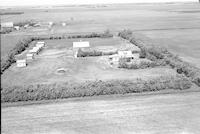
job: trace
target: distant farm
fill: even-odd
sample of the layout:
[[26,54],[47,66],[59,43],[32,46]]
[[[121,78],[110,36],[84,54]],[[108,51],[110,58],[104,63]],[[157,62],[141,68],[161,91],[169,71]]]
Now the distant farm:
[[[190,20],[187,16],[199,17],[199,13],[180,13],[174,10],[175,6],[178,11],[179,5],[168,5],[161,8],[157,5],[142,6],[128,5],[119,6],[115,5],[95,8],[79,7],[80,11],[77,11],[77,7],[63,7],[62,12],[60,8],[44,9],[34,9],[28,10],[24,9],[22,14],[20,9],[6,12],[2,17],[1,30],[1,57],[1,67],[2,101],[7,102],[37,100],[77,97],[111,94],[120,94],[169,89],[176,89],[178,90],[189,89],[193,86],[200,87],[200,65],[199,44],[200,40],[198,27],[199,27],[198,19]],[[197,7],[191,4],[187,5],[188,10],[192,10]],[[8,12],[21,14],[15,14],[10,19]],[[19,20],[19,15],[24,19]],[[146,7],[144,11],[142,7]]]

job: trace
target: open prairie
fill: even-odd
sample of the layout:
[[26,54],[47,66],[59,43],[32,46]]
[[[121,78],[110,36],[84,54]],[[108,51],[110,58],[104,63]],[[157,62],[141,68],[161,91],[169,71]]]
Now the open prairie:
[[116,32],[125,28],[128,28],[134,31],[147,36],[162,46],[166,46],[168,48],[173,52],[180,55],[184,60],[188,61],[197,66],[200,67],[200,57],[199,53],[200,49],[199,47],[200,41],[199,34],[200,36],[200,5],[196,3],[177,3],[179,4],[171,3],[173,4],[167,3],[169,4],[133,4],[115,5],[97,6],[68,6],[46,7],[33,7],[29,9],[28,8],[0,9],[3,11],[23,11],[25,14],[15,15],[5,15],[1,16],[1,21],[4,22],[8,21],[19,22],[32,19],[42,21],[52,21],[56,23],[63,22],[67,22],[67,26],[63,27],[56,24],[51,30],[45,29],[37,29],[39,30],[28,29],[11,33],[2,37],[1,42],[1,56],[3,57],[9,50],[13,48],[20,36],[35,34],[41,35],[46,34],[52,34],[75,33],[100,32],[108,29],[112,32]]

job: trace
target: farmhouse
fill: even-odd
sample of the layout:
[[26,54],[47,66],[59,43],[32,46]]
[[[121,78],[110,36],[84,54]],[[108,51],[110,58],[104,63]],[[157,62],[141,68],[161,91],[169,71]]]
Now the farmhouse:
[[14,26],[13,22],[4,22],[6,23],[1,23],[1,27],[4,28],[2,27],[7,28],[12,28]]
[[26,65],[26,60],[17,60],[16,63],[17,63],[17,67],[25,67]]
[[89,42],[85,41],[82,41],[78,42],[73,42],[73,47],[74,57],[77,58],[78,50],[80,48],[86,48],[90,47],[90,46]]

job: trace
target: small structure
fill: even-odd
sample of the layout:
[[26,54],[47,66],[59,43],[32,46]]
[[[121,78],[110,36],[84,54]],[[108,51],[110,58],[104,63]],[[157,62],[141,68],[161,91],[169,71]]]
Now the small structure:
[[17,60],[16,63],[17,63],[17,67],[26,67],[26,60]]
[[27,61],[28,60],[32,60],[34,58],[34,54],[32,53],[28,53],[26,56]]
[[63,21],[62,26],[66,26],[66,23],[64,22]]
[[113,54],[115,55],[111,55],[109,56],[109,60],[110,60],[112,64],[118,64],[120,58],[118,54]]
[[48,23],[50,27],[51,26],[53,25],[53,22],[50,22]]
[[138,53],[134,53],[132,54],[134,59],[139,59],[140,58],[140,54]]
[[1,27],[4,28],[13,28],[14,25],[13,22],[4,22],[6,23],[1,23]]
[[90,47],[90,46],[89,42],[85,41],[82,41],[78,42],[73,42],[73,47],[74,57],[77,58],[78,50],[80,48],[86,48]]
[[90,47],[90,45],[88,41],[82,41],[78,42],[73,42],[73,48],[77,49],[75,48],[81,48]]
[[133,57],[133,55],[131,51],[118,51],[118,53],[119,57],[124,58],[129,58]]
[[25,25],[24,26],[25,29],[29,27],[29,24],[27,24]]
[[18,26],[14,26],[14,29],[18,31],[19,29],[20,31],[20,27]]
[[29,50],[29,53],[36,54],[38,54],[40,50],[40,48],[38,47],[33,47],[33,49]]

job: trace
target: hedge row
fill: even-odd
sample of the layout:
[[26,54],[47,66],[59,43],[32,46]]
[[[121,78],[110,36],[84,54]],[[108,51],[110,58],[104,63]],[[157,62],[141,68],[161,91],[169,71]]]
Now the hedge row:
[[15,62],[15,55],[19,54],[25,50],[33,40],[31,37],[27,37],[27,38],[20,40],[16,45],[8,54],[5,59],[2,60],[1,58],[1,74],[8,68],[9,68],[11,64]]
[[179,57],[174,55],[171,53],[165,48],[156,46],[151,43],[144,42],[141,38],[136,38],[138,37],[134,36],[130,30],[124,30],[120,32],[119,33],[118,35],[123,38],[128,40],[132,43],[136,45],[142,50],[141,57],[145,57],[153,61],[160,60],[160,59],[164,59],[166,63],[167,64],[171,66],[173,68],[177,70],[177,73],[182,74],[183,74],[191,79],[196,85],[200,86],[200,69],[193,66],[186,62],[182,61]]
[[165,66],[167,65],[165,61],[166,60],[160,60],[149,62],[151,61],[142,61],[138,63],[134,62],[130,62],[130,63],[125,60],[123,58],[119,60],[119,66],[118,66],[119,68],[134,69],[139,69],[152,68],[158,66]]
[[167,89],[176,89],[181,90],[191,88],[192,84],[185,76],[181,75],[176,75],[178,76],[162,76],[154,79],[148,80],[143,80],[139,79],[133,80],[120,80],[98,81],[89,81],[82,83],[73,83],[45,84],[41,84],[25,86],[17,86],[4,88],[1,92],[1,102],[13,102],[22,101],[43,100],[57,99],[75,97],[93,96],[104,95],[117,94],[136,93],[148,91],[155,91]]
[[110,31],[106,31],[103,33],[94,33],[83,35],[72,35],[62,36],[64,35],[56,36],[45,36],[41,37],[37,36],[39,37],[34,36],[32,37],[28,37],[19,41],[16,45],[8,54],[5,59],[1,60],[1,74],[8,68],[12,65],[11,64],[15,62],[15,60],[14,56],[21,53],[23,51],[27,48],[32,41],[41,40],[48,40],[63,39],[80,38],[93,38],[97,37],[102,38],[106,38],[113,37],[113,35],[108,32]]

